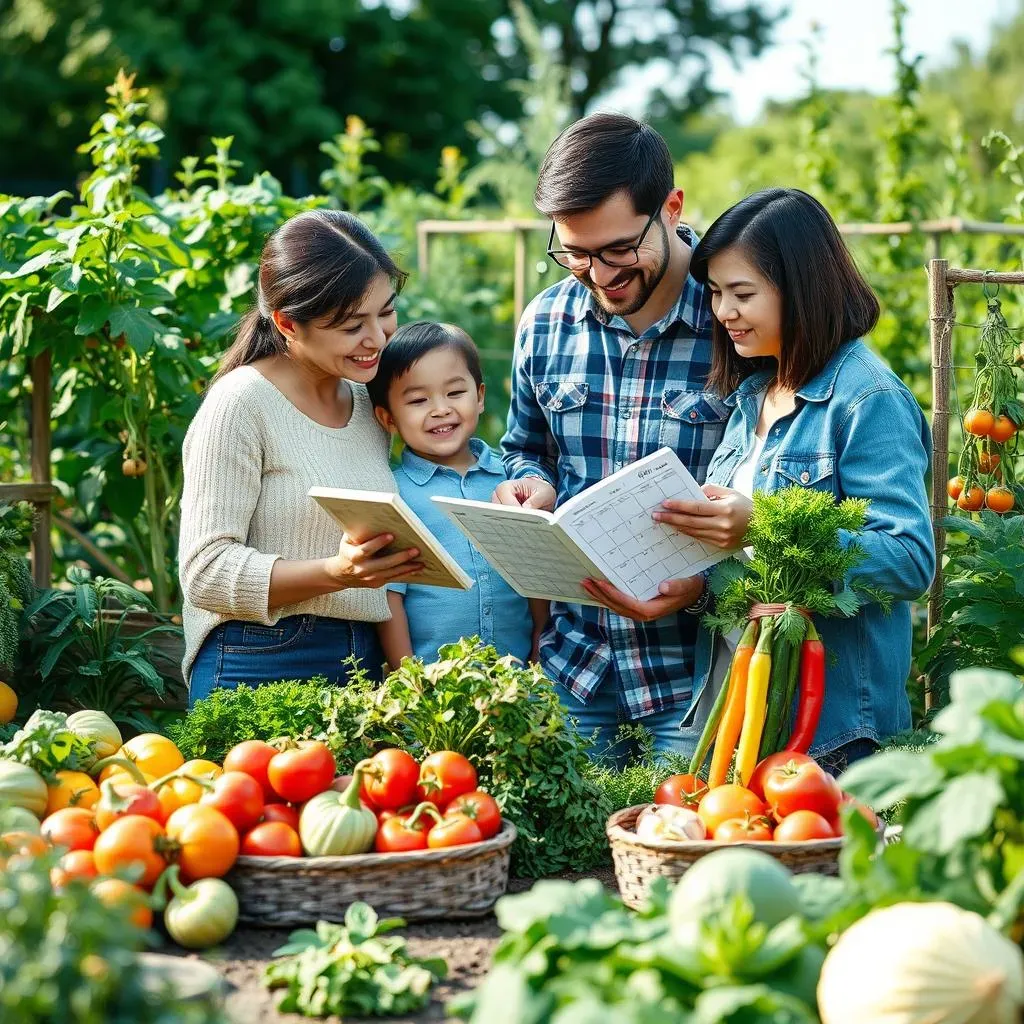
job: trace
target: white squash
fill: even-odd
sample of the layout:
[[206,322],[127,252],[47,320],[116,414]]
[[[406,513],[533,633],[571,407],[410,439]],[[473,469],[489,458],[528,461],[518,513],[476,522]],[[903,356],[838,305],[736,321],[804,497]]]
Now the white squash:
[[636,827],[637,838],[644,841],[651,840],[685,841],[702,840],[706,838],[706,828],[698,815],[693,809],[667,804],[653,804],[643,808],[638,817]]
[[119,729],[110,717],[103,712],[89,709],[76,712],[68,716],[66,725],[71,731],[93,743],[97,759],[103,759],[114,755],[120,748],[123,742]]
[[818,1009],[823,1024],[1018,1024],[1024,1004],[1024,957],[1020,949],[978,915],[949,903],[903,903],[873,911],[847,929],[825,959],[817,989]]

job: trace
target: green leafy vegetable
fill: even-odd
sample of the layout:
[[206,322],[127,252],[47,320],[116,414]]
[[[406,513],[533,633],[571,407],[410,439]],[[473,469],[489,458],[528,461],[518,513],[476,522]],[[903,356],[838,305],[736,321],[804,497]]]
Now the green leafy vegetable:
[[263,981],[270,989],[285,989],[277,1007],[283,1012],[297,1012],[309,1017],[334,1015],[391,1016],[413,1012],[428,1005],[432,986],[448,972],[445,962],[439,959],[416,960],[407,953],[405,939],[397,936],[382,938],[383,934],[405,925],[401,918],[379,920],[373,908],[358,901],[347,910],[344,926],[320,921],[315,930],[303,929],[293,932],[286,944],[275,951],[274,956],[284,958],[268,964]]

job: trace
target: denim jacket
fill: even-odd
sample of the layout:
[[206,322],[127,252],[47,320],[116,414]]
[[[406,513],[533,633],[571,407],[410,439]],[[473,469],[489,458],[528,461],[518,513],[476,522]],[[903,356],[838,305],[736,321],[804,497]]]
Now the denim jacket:
[[[865,604],[854,618],[817,617],[816,624],[826,648],[826,698],[811,752],[820,756],[858,738],[878,740],[910,727],[911,721],[905,686],[911,663],[911,602],[929,587],[935,570],[935,553],[925,486],[930,450],[930,432],[917,402],[900,380],[858,340],[844,343],[821,372],[798,391],[795,411],[772,425],[754,475],[754,490],[770,492],[793,485],[829,491],[839,499],[862,496],[871,500],[864,529],[856,539],[866,555],[851,574],[892,595],[895,602],[887,615],[877,603]],[[706,481],[727,487],[751,446],[759,408],[758,396],[768,385],[772,374],[760,371],[747,378],[726,401],[733,409],[723,440],[712,459]],[[702,627],[698,640],[692,710],[710,675],[716,647],[713,634]]]

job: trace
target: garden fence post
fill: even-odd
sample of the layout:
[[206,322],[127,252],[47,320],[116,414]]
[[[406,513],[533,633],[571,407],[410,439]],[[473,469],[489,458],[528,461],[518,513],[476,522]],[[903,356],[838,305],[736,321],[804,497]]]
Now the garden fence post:
[[[947,483],[949,456],[949,404],[952,370],[951,341],[953,322],[953,287],[947,280],[947,260],[932,259],[929,264],[929,317],[933,398],[932,419],[932,491],[931,510],[936,559],[936,571],[929,593],[927,617],[928,636],[941,621],[943,600],[943,580],[942,559],[945,537],[942,521],[947,513]],[[932,708],[933,696],[929,680],[924,693],[926,711]]]
[[[30,428],[30,458],[32,483],[51,486],[51,435],[50,424],[51,356],[47,349],[30,358],[30,372],[32,387]],[[41,589],[49,588],[52,563],[51,532],[51,513],[52,491],[48,492],[35,501],[36,519],[31,542],[31,557],[34,583]]]

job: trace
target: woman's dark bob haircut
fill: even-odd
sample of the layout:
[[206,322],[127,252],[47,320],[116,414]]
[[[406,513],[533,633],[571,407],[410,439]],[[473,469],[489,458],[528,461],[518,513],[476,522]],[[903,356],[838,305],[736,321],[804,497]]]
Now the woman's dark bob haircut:
[[[729,249],[737,248],[782,295],[782,340],[777,379],[780,385],[796,391],[820,372],[843,342],[864,336],[874,328],[880,312],[878,300],[858,270],[830,214],[816,199],[799,189],[775,188],[755,192],[729,209],[712,224],[693,253],[689,270],[696,280],[707,284],[711,259]],[[712,323],[713,354],[708,386],[725,396],[763,362],[739,357],[724,326],[714,317]]]

